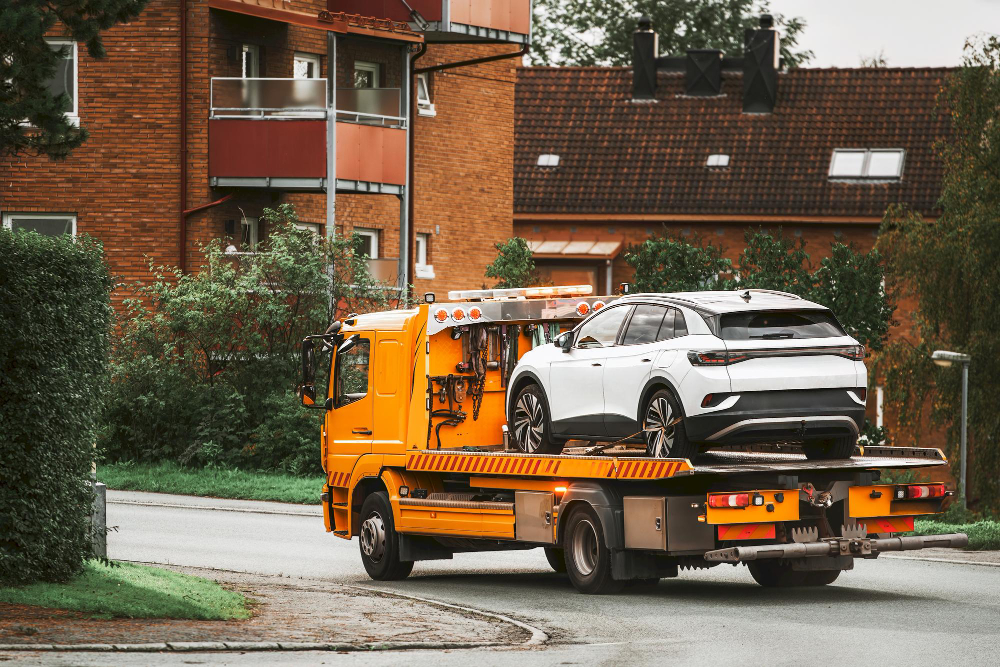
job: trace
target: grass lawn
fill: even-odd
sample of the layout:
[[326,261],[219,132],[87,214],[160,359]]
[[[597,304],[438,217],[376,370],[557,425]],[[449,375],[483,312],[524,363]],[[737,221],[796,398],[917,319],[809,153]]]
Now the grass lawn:
[[38,583],[17,587],[0,587],[0,602],[81,611],[104,617],[194,619],[203,620],[249,619],[248,600],[241,594],[223,589],[219,584],[210,580],[162,569],[127,563],[117,563],[114,568],[97,561],[87,561],[81,574],[64,583]]
[[914,528],[913,535],[924,535],[958,533],[966,533],[969,538],[969,545],[965,548],[971,550],[1000,550],[1000,522],[988,519],[967,523],[944,523],[931,520],[916,519]]
[[286,474],[213,468],[194,469],[184,468],[173,463],[151,464],[115,463],[98,465],[97,478],[110,489],[143,491],[237,499],[275,501],[305,504],[319,504],[319,498],[324,480],[321,475],[314,478],[304,478]]

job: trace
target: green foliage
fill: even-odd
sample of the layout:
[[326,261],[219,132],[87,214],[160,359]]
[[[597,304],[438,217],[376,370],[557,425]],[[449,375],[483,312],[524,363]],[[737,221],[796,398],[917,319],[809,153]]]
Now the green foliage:
[[894,207],[885,213],[878,246],[889,260],[887,278],[890,290],[917,303],[907,334],[889,345],[880,367],[885,374],[886,401],[898,411],[900,425],[910,427],[919,436],[928,408],[931,425],[947,425],[946,451],[957,473],[961,407],[961,367],[938,368],[928,358],[938,348],[971,354],[969,373],[969,501],[985,510],[1000,511],[1000,412],[996,408],[996,397],[1000,391],[1000,312],[996,305],[1000,286],[1000,139],[1000,124],[996,124],[996,110],[1000,105],[1000,38],[992,36],[968,45],[963,68],[952,74],[942,93],[941,102],[950,115],[952,130],[948,140],[938,147],[945,166],[940,217],[932,222],[905,208]]
[[90,561],[85,564],[81,573],[65,583],[37,583],[21,587],[0,587],[0,602],[80,611],[104,617],[141,618],[164,618],[214,620],[246,619],[251,616],[247,600],[241,593],[226,590],[214,581],[168,570],[129,563],[105,563]]
[[[97,476],[109,489],[141,491],[248,500],[272,501],[318,505],[319,491],[324,481],[322,471],[306,477],[284,473],[255,471],[215,466],[195,468],[182,466],[170,461],[155,463],[126,462],[98,465]],[[310,444],[307,454],[316,460],[319,456],[319,442],[313,429],[308,435]],[[309,413],[296,403],[300,413]]]
[[720,285],[720,274],[731,273],[733,269],[731,260],[722,257],[723,249],[710,243],[706,246],[698,236],[690,242],[668,236],[661,236],[648,239],[637,246],[629,247],[625,253],[625,260],[634,270],[634,292],[670,292],[712,289]]
[[296,228],[297,216],[290,205],[265,211],[262,217],[270,232],[253,253],[227,254],[222,238],[204,248],[205,263],[197,274],[182,275],[177,269],[154,269],[155,281],[137,286],[114,340],[111,393],[99,442],[109,460],[174,461],[187,465],[239,466],[307,474],[318,470],[319,415],[301,408],[292,392],[300,373],[299,345],[306,335],[324,331],[332,319],[354,312],[382,311],[391,304],[392,293],[369,275],[366,260],[355,255],[356,239],[348,237],[328,241]]
[[833,243],[829,257],[822,258],[819,269],[812,276],[814,286],[811,296],[813,300],[829,307],[837,316],[849,334],[864,344],[871,350],[880,351],[887,341],[895,307],[893,300],[889,298],[884,285],[885,265],[884,259],[877,248],[863,254],[853,248],[842,243]]
[[507,288],[526,287],[536,282],[535,267],[531,251],[526,240],[519,237],[513,237],[502,243],[495,244],[498,254],[492,263],[486,267],[485,277],[497,279],[495,288]]
[[784,236],[779,228],[776,235],[762,229],[747,229],[744,235],[746,246],[738,260],[740,280],[738,287],[775,290],[793,293],[805,297],[811,294],[814,284],[807,265],[810,256],[804,251],[804,241],[800,238],[798,244]]
[[864,421],[861,432],[859,436],[859,443],[865,446],[880,446],[889,444],[889,434],[887,429],[882,426],[877,426],[870,420],[866,418]]
[[[578,66],[631,66],[634,33],[639,16],[651,17],[653,29],[659,34],[659,55],[682,55],[687,49],[700,48],[723,49],[729,56],[741,56],[744,48],[744,30],[758,26],[758,16],[767,11],[768,3],[753,0],[534,0],[532,63],[541,65]],[[775,23],[781,33],[781,55],[789,67],[805,64],[814,56],[811,51],[795,48],[806,23],[800,18],[785,18],[777,14]]]
[[1000,521],[990,520],[984,520],[971,523],[944,523],[932,520],[918,519],[915,523],[915,529],[912,534],[917,535],[928,535],[958,533],[966,533],[969,538],[968,550],[1000,550]]
[[120,23],[126,23],[139,15],[149,0],[89,0],[82,2],[75,0],[3,0],[0,4],[0,158],[26,152],[63,158],[87,138],[86,128],[72,125],[64,114],[71,102],[66,95],[54,96],[49,87],[50,80],[55,76],[59,60],[66,56],[66,48],[54,51],[44,39],[46,35],[66,35],[85,46],[91,58],[101,58],[105,56],[100,33]]
[[108,334],[111,317],[109,298],[111,282],[100,246],[87,238],[41,236],[33,232],[0,232],[0,399],[0,583],[63,579],[79,571],[90,546],[90,513],[93,493],[89,483],[95,436],[108,370]]

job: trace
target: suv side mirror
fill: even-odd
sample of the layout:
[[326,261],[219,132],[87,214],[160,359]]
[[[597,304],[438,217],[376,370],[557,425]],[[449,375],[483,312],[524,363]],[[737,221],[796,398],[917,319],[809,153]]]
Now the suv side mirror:
[[573,344],[574,336],[573,331],[567,331],[557,337],[554,342],[555,346],[561,349],[565,353],[569,352]]

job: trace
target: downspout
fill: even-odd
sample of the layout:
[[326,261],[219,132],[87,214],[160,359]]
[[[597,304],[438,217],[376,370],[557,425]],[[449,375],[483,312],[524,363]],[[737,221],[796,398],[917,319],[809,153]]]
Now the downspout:
[[182,214],[182,218],[185,219],[190,215],[196,212],[217,206],[229,200],[233,197],[232,193],[217,200],[188,209],[184,210]]
[[186,257],[187,235],[186,218],[188,214],[186,210],[187,200],[187,90],[186,82],[187,62],[186,0],[180,0],[180,67],[181,71],[180,82],[180,201],[179,208],[180,212],[179,249],[179,268],[182,274],[187,272],[187,261]]
[[468,60],[442,64],[414,70],[414,75],[424,73],[475,65],[527,55],[530,49],[530,44],[525,43],[519,51]]

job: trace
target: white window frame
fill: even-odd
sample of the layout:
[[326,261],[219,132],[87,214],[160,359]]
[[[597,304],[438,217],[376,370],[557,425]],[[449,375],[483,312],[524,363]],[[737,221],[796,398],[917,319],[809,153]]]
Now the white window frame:
[[716,154],[710,154],[706,161],[706,167],[721,168],[729,167],[730,163],[730,154],[718,153]]
[[430,233],[417,233],[415,240],[415,277],[425,279],[433,279],[435,276],[433,265],[427,263],[430,238]]
[[379,259],[379,230],[371,228],[365,228],[355,227],[352,232],[359,236],[369,238],[372,251],[368,257],[371,259]]
[[548,154],[541,154],[538,156],[536,164],[541,167],[558,167],[560,162],[560,156],[557,154],[546,153]]
[[259,241],[259,218],[253,217],[243,217],[241,221],[240,251],[244,252],[254,252]]
[[[902,179],[905,165],[906,150],[902,148],[880,148],[876,149],[858,148],[835,148],[831,155],[828,173],[828,177],[834,180],[897,181]],[[899,166],[897,175],[883,175],[873,176],[869,174],[870,163],[872,155],[881,153],[893,153],[899,155]],[[864,154],[860,174],[834,174],[834,167],[838,154]]]
[[76,41],[64,39],[45,39],[46,43],[53,46],[71,46],[71,56],[73,63],[73,106],[72,111],[66,112],[67,119],[74,125],[79,126],[79,99],[80,95],[79,84],[79,68],[78,45]]
[[[241,78],[259,78],[260,74],[259,63],[260,65],[260,45],[244,43],[241,49]],[[252,67],[248,70],[247,65],[246,54],[252,54]]]
[[378,63],[367,61],[356,60],[354,63],[354,72],[360,71],[371,72],[373,84],[372,88],[376,89],[380,87],[380,67]]
[[417,75],[415,96],[416,95],[417,101],[418,115],[431,117],[436,116],[436,108],[431,100],[429,74],[425,72]]
[[68,220],[71,222],[71,235],[74,239],[77,234],[77,217],[75,214],[59,213],[45,213],[33,212],[29,213],[7,212],[3,212],[2,217],[2,227],[7,230],[13,230],[13,219],[50,219],[54,218]]
[[[321,78],[322,63],[320,55],[301,52],[295,52],[293,58],[293,78],[310,78],[317,79]],[[311,77],[300,77],[295,74],[295,64],[299,62],[303,62],[313,64],[315,76]]]

